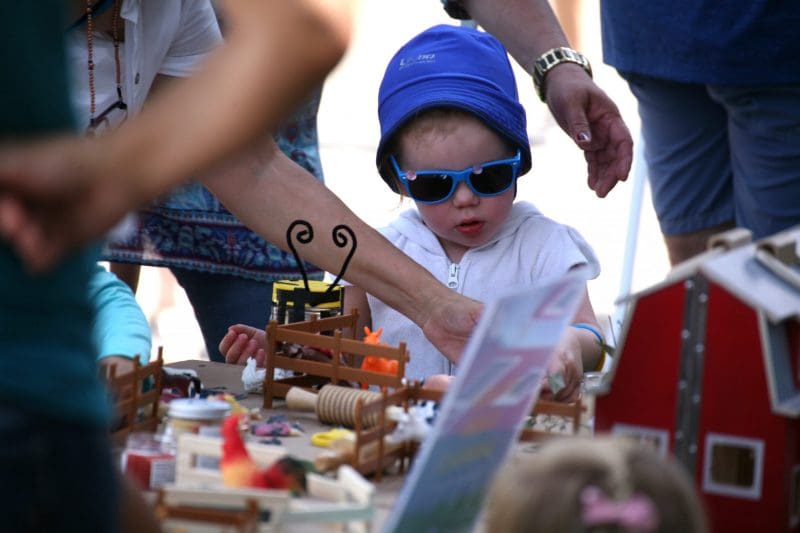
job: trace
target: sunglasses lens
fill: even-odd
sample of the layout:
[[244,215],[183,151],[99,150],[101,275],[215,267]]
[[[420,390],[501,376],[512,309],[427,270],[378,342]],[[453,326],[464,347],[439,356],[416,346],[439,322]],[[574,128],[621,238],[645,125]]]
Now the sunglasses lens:
[[446,198],[449,194],[452,188],[453,181],[451,177],[445,174],[417,174],[416,178],[408,182],[409,191],[413,199],[425,202],[435,202]]
[[498,164],[483,168],[481,172],[471,174],[470,178],[470,182],[474,190],[480,194],[489,195],[499,194],[507,189],[512,185],[514,178],[514,172],[512,164]]

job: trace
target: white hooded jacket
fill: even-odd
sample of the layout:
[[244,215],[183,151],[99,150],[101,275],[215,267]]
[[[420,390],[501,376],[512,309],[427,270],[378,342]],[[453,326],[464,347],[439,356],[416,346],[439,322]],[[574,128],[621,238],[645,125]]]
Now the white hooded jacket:
[[[493,293],[514,286],[531,285],[545,278],[562,275],[578,265],[587,265],[590,278],[596,278],[600,270],[599,263],[593,250],[576,230],[546,217],[530,203],[516,201],[507,221],[491,241],[482,246],[468,250],[457,264],[450,262],[435,234],[425,225],[416,209],[407,210],[380,232],[399,249],[429,271],[440,281],[459,293],[482,302],[488,301]],[[409,349],[410,361],[406,368],[406,376],[411,379],[422,379],[436,373],[454,374],[453,366],[424,336],[421,329],[404,316],[368,294],[373,328],[383,327],[382,341],[394,346],[404,341]]]

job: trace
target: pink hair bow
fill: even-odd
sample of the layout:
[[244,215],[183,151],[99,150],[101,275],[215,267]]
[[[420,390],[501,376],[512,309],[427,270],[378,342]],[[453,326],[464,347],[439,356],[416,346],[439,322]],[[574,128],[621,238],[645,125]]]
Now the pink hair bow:
[[585,526],[594,526],[606,524],[616,524],[636,533],[648,533],[656,530],[658,523],[658,514],[654,504],[650,498],[638,493],[623,501],[616,501],[609,498],[597,486],[587,486],[581,493],[582,512],[581,517]]

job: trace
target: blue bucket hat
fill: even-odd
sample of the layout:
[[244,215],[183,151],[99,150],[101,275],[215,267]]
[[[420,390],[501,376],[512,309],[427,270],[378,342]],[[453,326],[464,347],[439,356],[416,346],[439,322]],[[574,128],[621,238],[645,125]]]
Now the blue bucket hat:
[[502,137],[520,150],[522,158],[521,175],[531,169],[530,143],[527,135],[525,110],[519,102],[515,78],[505,49],[501,43],[488,33],[463,26],[437,25],[420,33],[401,48],[389,62],[380,87],[378,112],[381,129],[381,139],[377,150],[376,161],[380,174],[393,190],[398,191],[391,171],[385,163],[387,146],[396,132],[419,112],[430,108],[449,107],[461,109],[476,116]]

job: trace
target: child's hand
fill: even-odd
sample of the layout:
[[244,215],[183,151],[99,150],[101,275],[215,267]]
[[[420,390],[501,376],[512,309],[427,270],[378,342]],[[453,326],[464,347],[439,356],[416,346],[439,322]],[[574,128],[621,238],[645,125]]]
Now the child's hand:
[[[582,384],[583,370],[581,347],[578,337],[572,332],[567,332],[557,349],[556,354],[550,364],[542,386],[540,398],[547,400],[552,400],[564,402],[574,402],[580,397]],[[552,391],[548,377],[559,374],[563,379],[564,386],[558,390]]]
[[447,391],[453,379],[453,376],[442,374],[437,374],[426,377],[424,382],[423,389],[445,392]]
[[256,365],[262,368],[265,364],[266,354],[264,349],[265,343],[265,333],[263,330],[242,324],[238,324],[229,327],[228,331],[219,344],[219,350],[224,357],[227,363],[244,365],[249,357],[254,357],[256,360]]

